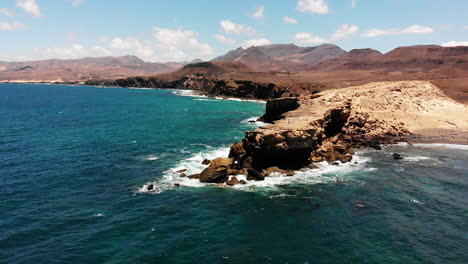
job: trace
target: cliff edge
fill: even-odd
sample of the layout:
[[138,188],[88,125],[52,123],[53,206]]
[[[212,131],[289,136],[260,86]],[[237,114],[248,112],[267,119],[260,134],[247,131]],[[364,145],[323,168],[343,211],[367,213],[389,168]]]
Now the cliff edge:
[[[262,180],[266,177],[282,175],[291,175],[293,170],[304,168],[314,168],[316,162],[343,163],[353,160],[354,149],[366,147],[380,149],[382,144],[390,144],[400,141],[418,142],[435,140],[441,142],[459,143],[468,144],[468,107],[448,97],[437,87],[430,82],[418,81],[406,81],[404,82],[383,82],[327,91],[305,97],[300,97],[293,103],[291,97],[284,102],[284,107],[294,110],[276,115],[280,119],[271,124],[246,133],[242,142],[235,143],[232,147],[228,158],[220,158],[215,160],[200,174],[188,176],[205,182],[232,184],[245,183],[238,181],[235,175],[246,175],[248,180]],[[268,104],[275,109],[269,110],[277,114],[281,106],[281,101]],[[298,107],[290,107],[298,103]]]

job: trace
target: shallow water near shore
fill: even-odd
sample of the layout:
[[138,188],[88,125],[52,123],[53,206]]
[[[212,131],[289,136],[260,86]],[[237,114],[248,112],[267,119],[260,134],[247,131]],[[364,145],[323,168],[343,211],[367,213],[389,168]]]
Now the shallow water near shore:
[[[322,163],[318,170],[298,172],[294,177],[268,179],[264,182],[231,188],[223,188],[178,178],[175,172],[179,167],[195,171],[202,169],[201,160],[225,154],[232,143],[242,139],[244,131],[253,129],[260,124],[247,121],[262,114],[265,106],[261,103],[178,95],[172,90],[146,90],[92,87],[13,84],[0,84],[0,223],[0,263],[468,263],[468,149],[464,146],[437,144],[398,145],[386,147],[382,151],[360,150],[352,163],[330,166]],[[157,190],[148,194],[143,187],[150,182],[155,182]],[[405,158],[395,162],[391,156],[395,151]],[[181,183],[181,188],[174,187],[173,183]]]

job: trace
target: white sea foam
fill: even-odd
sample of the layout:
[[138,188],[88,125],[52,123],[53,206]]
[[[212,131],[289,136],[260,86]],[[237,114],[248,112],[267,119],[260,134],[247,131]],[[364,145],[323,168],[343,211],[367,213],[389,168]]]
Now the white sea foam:
[[[332,182],[336,182],[357,181],[345,174],[354,171],[371,171],[376,169],[367,167],[366,164],[371,159],[362,155],[366,151],[358,151],[351,162],[337,165],[331,165],[326,162],[318,163],[318,169],[310,169],[296,172],[294,176],[286,177],[268,177],[263,181],[247,181],[246,175],[237,175],[238,180],[244,180],[248,183],[245,185],[237,185],[230,188],[242,191],[275,190],[281,185],[296,184],[314,184]],[[159,193],[176,188],[175,185],[200,188],[209,186],[216,187],[227,187],[226,185],[222,185],[201,183],[198,179],[190,179],[186,177],[181,177],[177,171],[186,169],[185,174],[189,175],[201,172],[206,166],[201,164],[204,159],[213,159],[219,157],[227,157],[229,152],[229,146],[217,149],[209,148],[204,152],[200,152],[189,158],[180,162],[174,167],[165,172],[164,176],[153,182],[149,182],[137,190],[137,192],[144,193]],[[148,191],[148,185],[153,185],[153,190]]]
[[[171,189],[173,189],[175,184],[179,184],[181,186],[200,187],[204,187],[209,184],[202,183],[197,179],[190,179],[186,177],[180,177],[180,173],[176,172],[180,170],[186,169],[185,174],[188,175],[199,173],[208,166],[200,164],[204,161],[202,160],[208,159],[210,160],[219,157],[227,157],[229,153],[230,147],[224,147],[217,149],[209,147],[206,151],[197,153],[193,156],[187,159],[180,162],[174,167],[165,172],[164,171],[164,176],[160,178],[153,182],[149,182],[137,190],[139,192],[162,193],[161,192]],[[152,184],[154,186],[154,190],[148,191],[148,186]]]
[[176,95],[189,97],[206,98],[209,96],[204,95],[199,92],[192,90],[184,90],[172,89],[172,93]]
[[225,98],[225,100],[237,101],[241,101],[252,102],[266,104],[266,101],[264,100],[247,99],[234,98],[230,97],[229,98]]
[[148,155],[145,159],[149,161],[159,160],[158,159],[160,158],[154,155]]
[[411,156],[409,157],[404,157],[404,160],[417,162],[420,161],[427,160],[431,160],[432,158],[424,156]]
[[458,149],[464,150],[468,150],[468,145],[455,144],[451,144],[433,143],[427,143],[429,144],[423,143],[417,143],[419,144],[414,144],[414,146],[423,147],[441,148]]
[[[258,127],[265,126],[269,124],[259,121],[257,121],[259,117],[249,117],[249,118],[242,120],[241,123],[246,124],[247,124]],[[252,122],[253,121],[255,122]]]
[[[331,182],[344,182],[351,181],[355,182],[356,180],[345,174],[354,171],[367,171],[374,170],[374,168],[366,168],[366,163],[370,162],[370,158],[362,156],[363,152],[358,152],[353,158],[352,162],[346,163],[341,163],[338,165],[331,165],[326,162],[318,163],[318,169],[309,169],[295,172],[294,176],[286,177],[266,177],[264,181],[247,181],[248,185],[237,185],[232,188],[245,191],[256,191],[260,189],[273,190],[277,189],[280,185],[303,184],[312,185],[314,184]],[[236,178],[246,180],[245,176],[240,175]]]
[[220,100],[212,99],[199,98],[197,99],[193,99],[196,101],[214,101],[215,102]]

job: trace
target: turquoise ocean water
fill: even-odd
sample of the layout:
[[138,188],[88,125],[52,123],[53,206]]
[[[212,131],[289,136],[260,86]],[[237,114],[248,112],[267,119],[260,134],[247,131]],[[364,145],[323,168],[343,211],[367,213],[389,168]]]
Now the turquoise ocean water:
[[[400,145],[385,147],[383,151],[366,150],[358,152],[353,163],[331,166],[322,164],[319,170],[299,172],[295,177],[268,179],[264,182],[233,188],[223,188],[177,177],[176,170],[185,168],[194,173],[203,168],[200,163],[204,159],[227,154],[229,145],[243,138],[243,132],[259,126],[246,121],[262,114],[265,106],[261,103],[187,96],[187,92],[168,90],[140,90],[112,88],[11,84],[0,84],[0,263],[417,263],[468,263],[468,147],[453,145]],[[406,158],[395,163],[390,156],[396,151]],[[154,183],[157,189],[150,194],[144,190],[147,183]]]

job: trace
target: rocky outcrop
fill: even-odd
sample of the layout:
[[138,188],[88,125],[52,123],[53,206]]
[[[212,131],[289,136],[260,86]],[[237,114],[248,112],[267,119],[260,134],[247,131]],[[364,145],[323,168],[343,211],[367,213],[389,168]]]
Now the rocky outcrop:
[[203,74],[192,74],[194,75],[185,76],[178,79],[169,81],[153,77],[149,77],[145,78],[141,77],[133,77],[124,79],[110,80],[91,80],[86,82],[86,85],[118,87],[152,88],[183,89],[187,89],[200,91],[210,95],[244,98],[249,99],[265,99],[278,98],[286,94],[290,94],[287,88],[273,83],[259,82],[244,80],[237,80],[210,78]]
[[281,98],[272,100],[268,100],[268,101],[266,105],[265,113],[260,119],[259,117],[259,121],[269,123],[282,118],[282,114],[297,109],[299,106],[298,99],[296,98],[292,98],[288,97],[290,98]]
[[229,158],[217,158],[210,162],[210,164],[206,169],[202,171],[199,178],[201,182],[212,183],[222,183],[227,181],[229,174],[228,176],[228,171],[231,167],[233,163],[233,160]]
[[[352,161],[355,149],[364,148],[381,149],[381,145],[391,144],[397,141],[404,141],[407,136],[422,129],[431,128],[445,129],[452,128],[468,132],[468,107],[448,98],[438,88],[427,82],[395,82],[393,83],[376,83],[333,91],[327,91],[311,97],[290,100],[300,105],[297,109],[277,115],[278,111],[270,115],[280,119],[270,125],[246,133],[245,138],[231,147],[229,157],[224,163],[228,168],[221,166],[220,172],[211,165],[204,172],[213,174],[216,182],[226,182],[229,175],[245,174],[248,180],[262,181],[267,177],[289,176],[292,170],[316,167],[316,162],[327,162],[335,165]],[[275,104],[280,105],[282,100],[269,101],[270,107]],[[401,155],[393,154],[394,159],[400,159]]]

